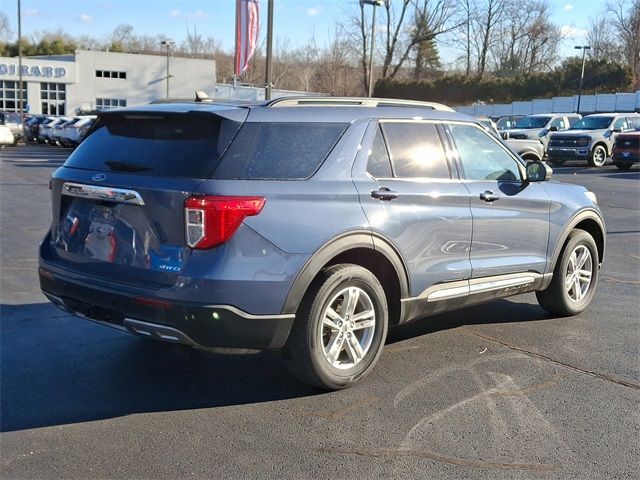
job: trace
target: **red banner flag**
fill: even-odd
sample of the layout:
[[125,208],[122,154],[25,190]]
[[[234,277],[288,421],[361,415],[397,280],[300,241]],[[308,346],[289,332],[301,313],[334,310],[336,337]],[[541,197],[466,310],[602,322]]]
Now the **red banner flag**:
[[259,7],[258,0],[236,0],[236,38],[235,61],[234,72],[236,76],[240,76],[249,66],[249,62],[255,51],[257,43],[259,26]]

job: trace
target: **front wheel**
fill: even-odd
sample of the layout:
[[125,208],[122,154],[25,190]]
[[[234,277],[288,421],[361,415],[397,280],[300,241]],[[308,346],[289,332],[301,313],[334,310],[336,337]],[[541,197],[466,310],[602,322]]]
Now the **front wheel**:
[[350,264],[342,264],[327,268],[312,282],[296,315],[296,321],[285,348],[289,369],[302,381],[325,389],[334,390],[351,386],[370,373],[382,352],[388,328],[388,308],[384,290],[375,275],[365,268]]
[[562,316],[571,316],[581,313],[590,303],[594,295],[597,283],[599,262],[598,251],[593,237],[585,231],[576,228],[570,233],[554,271],[553,278],[549,286],[544,290],[536,293],[539,304],[550,313]]
[[589,165],[593,167],[600,167],[604,165],[607,157],[607,151],[603,145],[596,145],[593,150],[591,157],[589,161]]

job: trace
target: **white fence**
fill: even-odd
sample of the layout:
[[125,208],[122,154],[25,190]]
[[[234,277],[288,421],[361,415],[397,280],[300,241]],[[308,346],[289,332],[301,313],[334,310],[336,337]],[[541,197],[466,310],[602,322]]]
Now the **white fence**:
[[[568,113],[577,111],[578,95],[567,97],[555,97],[551,99],[537,99],[530,101],[519,101],[508,104],[495,104],[491,105],[481,104],[475,104],[471,106],[464,106],[452,107],[457,111],[471,115],[497,116],[508,115],[528,115],[538,113]],[[580,113],[584,114],[604,112],[640,112],[640,90],[633,93],[602,94],[588,95],[582,95],[580,102]]]
[[[205,92],[212,98],[220,100],[262,101],[265,100],[265,89],[251,86],[234,86],[231,84],[215,84],[215,92]],[[272,99],[283,97],[296,96],[319,96],[322,94],[307,92],[272,89]]]

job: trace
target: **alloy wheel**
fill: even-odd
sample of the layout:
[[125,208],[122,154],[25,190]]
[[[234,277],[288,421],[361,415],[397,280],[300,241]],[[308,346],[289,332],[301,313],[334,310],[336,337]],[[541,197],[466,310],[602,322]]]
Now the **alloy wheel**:
[[376,313],[371,298],[362,288],[351,286],[340,290],[329,302],[325,310],[320,328],[320,338],[325,360],[334,368],[345,369],[351,368],[358,364],[367,355],[373,340],[376,323]]
[[576,303],[580,303],[585,297],[590,287],[593,273],[593,263],[591,254],[588,248],[584,245],[578,245],[573,251],[570,256],[567,265],[567,269],[565,277],[565,289],[570,299]]

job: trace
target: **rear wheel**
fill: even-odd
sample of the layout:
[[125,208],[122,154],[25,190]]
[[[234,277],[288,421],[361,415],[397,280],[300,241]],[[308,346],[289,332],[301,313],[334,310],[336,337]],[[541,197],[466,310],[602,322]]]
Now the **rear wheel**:
[[589,165],[593,167],[600,167],[604,165],[607,157],[607,153],[606,148],[602,145],[596,145],[593,149],[591,157],[589,161]]
[[285,350],[290,370],[302,381],[325,389],[335,390],[353,385],[371,372],[381,353],[386,338],[388,321],[388,309],[384,291],[377,278],[368,270],[356,265],[343,264],[326,268],[312,283],[296,315],[296,322],[287,343]]
[[569,316],[579,314],[588,306],[592,299],[597,285],[599,259],[597,247],[593,238],[590,234],[583,230],[575,229],[570,234],[554,271],[553,279],[547,289],[536,293],[539,304],[550,313],[562,316]]

